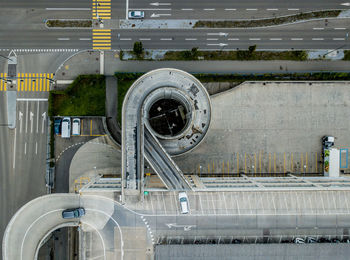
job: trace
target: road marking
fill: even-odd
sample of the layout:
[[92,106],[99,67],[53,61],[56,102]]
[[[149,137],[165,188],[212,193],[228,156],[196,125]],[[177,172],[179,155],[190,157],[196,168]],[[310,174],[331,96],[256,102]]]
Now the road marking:
[[218,38],[207,38],[208,41],[214,40],[218,40]]
[[159,40],[164,41],[171,41],[173,39],[171,38],[162,38]]
[[154,18],[158,18],[162,16],[171,16],[171,14],[161,14],[151,13],[153,14],[149,17]]
[[19,112],[19,116],[20,126],[20,134],[22,131],[22,125],[23,121],[22,116],[23,118],[23,114],[20,110]]
[[36,141],[35,154],[37,154],[38,143]]
[[198,39],[196,38],[185,38],[185,40],[190,41],[194,41]]
[[24,149],[24,154],[26,154],[26,150],[27,142],[25,142]]
[[70,38],[57,38],[58,40],[65,41],[70,40]]
[[38,133],[38,129],[39,115],[39,102],[37,102],[37,120],[36,129],[36,133]]
[[15,127],[14,140],[14,146],[13,161],[13,170],[15,167],[16,153],[16,129]]
[[293,11],[298,11],[300,9],[298,8],[288,8],[288,10]]
[[258,41],[262,39],[258,38],[249,38],[249,40],[254,41]]
[[245,10],[250,11],[257,11],[259,9],[255,8],[248,8]]
[[180,10],[184,11],[193,11],[195,9],[191,8],[184,8]]
[[30,112],[30,116],[31,126],[31,133],[33,133],[33,120],[34,112],[33,114],[31,110]]
[[44,133],[44,127],[46,119],[46,113],[45,111],[42,115],[42,133]]
[[268,8],[265,10],[270,11],[278,11],[278,8]]
[[28,112],[29,114],[28,107],[28,102],[27,100],[26,107],[26,122],[25,133],[27,133],[28,123]]
[[345,40],[345,38],[333,38],[333,40]]
[[227,8],[223,10],[227,11],[236,11],[238,9],[234,8]]
[[79,40],[84,41],[88,41],[92,39],[90,38],[79,38]]
[[324,30],[324,28],[316,27],[314,28],[312,29],[314,30]]
[[131,8],[128,10],[137,10],[152,11],[170,11],[173,9],[169,8]]
[[298,41],[300,41],[304,39],[302,38],[291,38],[291,40]]
[[312,40],[319,41],[324,40],[324,38],[312,38]]
[[207,35],[213,35],[226,36],[224,37],[228,36],[228,33],[220,32],[218,33],[207,33]]
[[139,38],[140,41],[144,41],[151,40],[151,38]]
[[206,9],[202,9],[205,11],[215,11],[215,8],[204,8]]
[[274,41],[278,41],[283,39],[281,38],[270,38],[270,40]]
[[120,40],[129,41],[133,39],[130,38],[120,38]]
[[236,41],[240,39],[238,38],[228,38],[227,40],[232,41]]
[[342,28],[338,27],[339,28],[333,28],[336,30],[346,30],[346,28]]
[[92,9],[90,8],[46,8],[46,10],[51,11],[88,11]]
[[228,45],[229,44],[221,43],[215,43],[211,44],[207,44],[207,46],[218,46],[223,47]]
[[17,98],[17,101],[48,101],[48,99],[46,98]]
[[165,3],[153,2],[155,3],[151,3],[149,4],[153,6],[157,6],[164,5],[162,6],[168,5],[168,6],[172,4],[170,3]]

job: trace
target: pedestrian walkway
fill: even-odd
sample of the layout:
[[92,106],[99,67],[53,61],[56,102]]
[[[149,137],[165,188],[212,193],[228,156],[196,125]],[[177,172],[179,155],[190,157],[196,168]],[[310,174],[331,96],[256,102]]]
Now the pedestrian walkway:
[[50,83],[53,79],[53,73],[18,73],[17,86],[17,91],[21,92],[25,91],[29,91],[33,92],[34,91],[38,92],[45,91],[50,91]]
[[111,0],[93,0],[92,7],[92,15],[93,19],[111,19]]
[[0,91],[6,91],[7,89],[7,83],[6,79],[7,77],[7,73],[0,73]]
[[100,50],[110,50],[111,48],[111,30],[109,29],[93,29],[93,49]]

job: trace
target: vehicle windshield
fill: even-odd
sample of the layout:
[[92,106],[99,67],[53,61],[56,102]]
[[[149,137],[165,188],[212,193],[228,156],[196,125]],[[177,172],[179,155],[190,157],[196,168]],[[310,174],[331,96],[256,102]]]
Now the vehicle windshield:
[[186,198],[180,198],[180,202],[186,202],[187,201]]

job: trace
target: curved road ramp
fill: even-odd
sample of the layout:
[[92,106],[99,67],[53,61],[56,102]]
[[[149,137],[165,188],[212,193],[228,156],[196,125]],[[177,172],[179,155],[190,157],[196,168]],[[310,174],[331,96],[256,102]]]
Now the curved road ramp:
[[122,160],[123,186],[124,190],[141,190],[141,183],[143,183],[144,167],[144,157],[169,190],[189,190],[191,187],[182,172],[169,155],[178,155],[188,152],[198,145],[204,138],[210,125],[211,113],[211,105],[209,96],[205,88],[195,77],[181,70],[166,68],[149,71],[135,81],[126,95],[123,103],[122,134]]

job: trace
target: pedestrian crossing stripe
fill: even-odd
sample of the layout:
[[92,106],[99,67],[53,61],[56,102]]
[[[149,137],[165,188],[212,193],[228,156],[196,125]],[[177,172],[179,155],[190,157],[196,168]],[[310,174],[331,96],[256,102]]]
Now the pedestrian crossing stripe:
[[34,92],[50,91],[50,83],[53,79],[53,73],[18,73],[17,80],[17,91],[21,92],[26,91],[32,91],[30,92],[36,91]]
[[93,0],[92,5],[92,15],[93,19],[111,19],[111,0]]
[[7,84],[6,80],[7,76],[7,73],[0,73],[0,91],[6,91],[7,89]]
[[104,50],[110,50],[111,48],[111,30],[109,29],[93,29],[93,49]]

